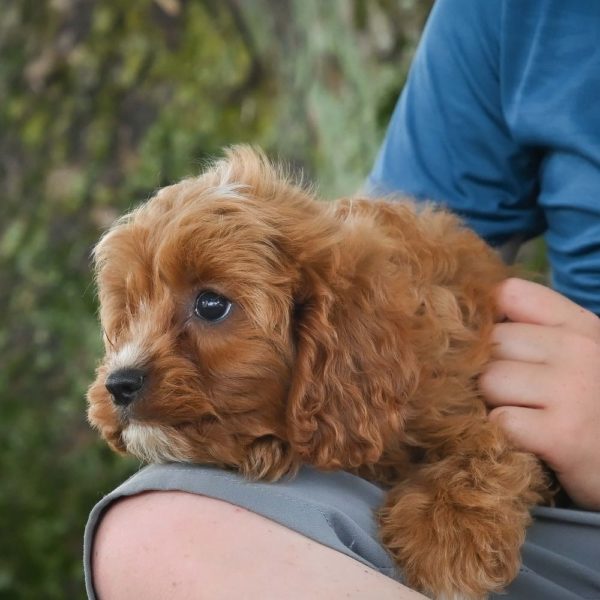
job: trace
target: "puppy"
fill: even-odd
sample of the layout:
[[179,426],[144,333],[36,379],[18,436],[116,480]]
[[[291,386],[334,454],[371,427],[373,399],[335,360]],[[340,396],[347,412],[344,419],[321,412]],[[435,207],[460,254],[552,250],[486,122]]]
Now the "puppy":
[[489,359],[494,315],[493,289],[508,273],[492,250],[448,212],[409,203],[355,198],[320,204],[307,189],[294,185],[256,150],[236,146],[200,176],[163,189],[148,202],[117,221],[95,249],[101,323],[105,333],[106,355],[88,392],[89,420],[116,451],[128,452],[147,462],[183,461],[231,467],[252,478],[278,479],[307,463],[323,470],[348,469],[390,489],[379,516],[381,539],[400,566],[408,584],[432,596],[478,598],[500,590],[516,576],[530,507],[548,498],[547,484],[540,464],[532,455],[516,450],[488,417],[476,381]]

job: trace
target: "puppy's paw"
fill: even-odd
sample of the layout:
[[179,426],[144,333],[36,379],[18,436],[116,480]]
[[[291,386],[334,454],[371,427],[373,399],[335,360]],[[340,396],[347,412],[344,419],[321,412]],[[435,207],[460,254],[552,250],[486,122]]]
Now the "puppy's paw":
[[271,481],[275,481],[288,474],[292,475],[296,473],[299,466],[294,459],[294,456],[288,444],[276,437],[271,435],[265,435],[253,441],[247,448],[244,456],[239,466],[240,472],[249,479],[262,479]]
[[[490,592],[499,592],[517,575],[520,564],[520,548],[524,540],[525,528],[529,518],[527,510],[491,505],[489,495],[473,490],[467,504],[456,504],[451,498],[433,494],[426,486],[407,482],[392,490],[380,516],[382,540],[402,570],[408,584],[435,598],[449,599],[453,598],[476,599],[485,598]],[[479,502],[476,494],[482,495]]]

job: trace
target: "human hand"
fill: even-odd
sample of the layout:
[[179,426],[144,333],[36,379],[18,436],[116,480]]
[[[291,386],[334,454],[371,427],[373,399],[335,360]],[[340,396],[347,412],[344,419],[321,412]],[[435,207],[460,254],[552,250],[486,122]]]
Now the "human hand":
[[494,326],[492,360],[480,379],[480,386],[487,404],[492,408],[489,418],[498,423],[517,446],[538,456],[555,472],[561,484],[574,502],[582,508],[600,510],[600,319],[556,292],[538,284],[514,278],[502,282],[497,291],[496,298],[499,311],[507,320]]

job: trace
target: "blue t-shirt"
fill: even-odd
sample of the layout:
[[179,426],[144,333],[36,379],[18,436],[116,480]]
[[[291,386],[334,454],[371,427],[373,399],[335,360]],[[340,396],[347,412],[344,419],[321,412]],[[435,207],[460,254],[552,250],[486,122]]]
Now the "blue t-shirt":
[[445,203],[494,246],[516,237],[523,239],[545,234],[555,289],[600,315],[600,0],[436,0],[383,145],[368,181],[369,191],[386,194],[398,192]]

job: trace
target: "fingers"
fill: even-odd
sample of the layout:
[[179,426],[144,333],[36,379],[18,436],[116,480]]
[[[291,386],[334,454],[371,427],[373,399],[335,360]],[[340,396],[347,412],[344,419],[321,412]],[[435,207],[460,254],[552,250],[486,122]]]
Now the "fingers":
[[516,447],[522,450],[530,452],[545,460],[547,451],[547,437],[545,433],[547,426],[547,416],[546,411],[537,409],[518,406],[503,406],[492,410],[488,416],[491,421],[497,423]]
[[554,327],[517,323],[503,323],[495,326],[492,335],[493,342],[492,359],[479,379],[479,385],[487,404],[492,407],[498,407],[503,405],[542,408],[549,408],[560,399],[569,398],[578,387],[573,374],[588,366],[587,356],[595,349],[595,343],[589,339],[560,327]]
[[492,340],[493,346],[491,355],[493,359],[521,361],[532,363],[547,363],[551,355],[551,350],[557,342],[560,334],[557,330],[537,325],[507,322],[495,325],[492,334]]
[[487,404],[492,407],[498,407],[503,405],[536,408],[542,408],[547,406],[548,398],[552,397],[553,390],[548,390],[551,380],[548,367],[544,365],[507,360],[497,360],[490,363],[479,379],[479,385]]
[[558,395],[569,394],[569,390],[563,390],[566,380],[564,372],[571,362],[570,355],[577,355],[574,349],[583,344],[581,336],[561,328],[524,323],[501,323],[494,327],[492,335],[492,359],[479,379],[479,385],[487,404],[492,407],[499,407],[503,405],[536,408],[548,408]]
[[542,285],[528,281],[515,278],[506,279],[498,288],[496,295],[497,308],[501,315],[513,322],[517,322],[553,326],[566,325],[572,330],[586,335],[590,335],[590,327],[600,331],[599,319],[594,315],[566,298],[560,294]]

